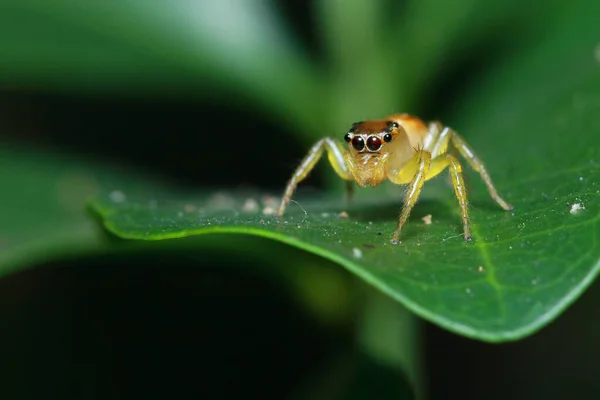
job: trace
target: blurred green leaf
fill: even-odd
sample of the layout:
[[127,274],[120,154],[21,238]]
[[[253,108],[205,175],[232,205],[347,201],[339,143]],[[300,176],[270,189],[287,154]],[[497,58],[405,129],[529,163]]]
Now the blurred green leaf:
[[[468,74],[482,62],[489,62],[490,56],[494,61],[501,60],[505,56],[509,57],[518,49],[535,47],[541,32],[545,32],[547,26],[552,25],[555,17],[563,14],[566,8],[572,5],[553,0],[546,2],[541,6],[534,2],[525,2],[516,0],[485,2],[476,0],[466,0],[451,2],[440,0],[407,1],[399,11],[390,29],[393,33],[388,45],[395,69],[403,72],[403,78],[398,87],[405,98],[410,101],[409,106],[423,102],[431,102],[426,96],[433,80],[438,79],[459,66]],[[454,98],[455,93],[448,93],[448,99]]]
[[0,275],[25,268],[35,263],[56,257],[73,256],[103,249],[105,235],[88,216],[82,207],[89,196],[97,194],[100,190],[94,177],[80,164],[66,161],[63,157],[13,147],[9,148],[3,146],[0,150],[0,185],[3,189],[0,217]]
[[393,107],[405,106],[402,101],[402,92],[397,84],[404,77],[403,70],[393,63],[396,53],[389,50],[389,30],[385,23],[388,8],[385,0],[362,1],[358,0],[339,1],[317,0],[315,4],[319,34],[325,47],[325,53],[330,80],[328,126],[332,131],[346,129],[349,117],[359,120],[367,119],[371,115]]
[[106,190],[105,182],[110,182],[111,188],[123,186],[149,194],[155,189],[159,191],[173,190],[157,176],[137,171],[130,176],[122,173],[120,168],[107,165],[88,156],[83,158],[74,154],[37,150],[13,143],[3,143],[0,147],[0,185],[3,189],[0,212],[0,277],[52,260],[77,257],[109,251],[114,253],[117,247],[109,245],[110,240],[105,231],[89,215],[86,205],[90,199]]
[[307,130],[317,129],[322,119],[322,103],[314,100],[323,98],[322,77],[267,0],[246,1],[242,0],[208,1],[174,0],[169,2],[138,0],[124,2],[113,0],[81,3],[65,0],[46,2],[31,0],[11,0],[0,3],[0,86],[47,88],[54,90],[105,92],[118,95],[153,92],[160,88],[159,93],[175,91],[184,96],[226,96],[230,104],[241,103],[247,108],[249,97],[257,102],[251,107],[264,106],[281,118]]

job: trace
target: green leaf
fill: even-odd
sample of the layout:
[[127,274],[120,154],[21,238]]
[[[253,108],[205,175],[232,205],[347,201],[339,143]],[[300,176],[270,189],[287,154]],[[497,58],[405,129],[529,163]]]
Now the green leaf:
[[[457,333],[488,341],[515,340],[537,331],[566,309],[594,279],[600,267],[600,248],[598,244],[600,209],[600,141],[596,133],[600,127],[600,77],[593,33],[593,16],[581,8],[564,15],[563,22],[537,51],[521,52],[517,61],[509,59],[485,75],[458,106],[461,124],[451,124],[464,135],[485,162],[502,195],[517,208],[511,213],[502,212],[487,195],[475,173],[468,172],[474,243],[462,243],[458,211],[449,187],[442,189],[443,180],[426,185],[427,192],[416,207],[401,246],[392,247],[388,242],[400,205],[400,192],[393,198],[365,199],[350,208],[336,198],[314,200],[296,196],[303,208],[293,204],[283,223],[265,216],[248,214],[241,211],[243,198],[238,198],[234,211],[218,211],[205,204],[203,214],[180,214],[186,202],[164,193],[168,201],[149,209],[147,199],[133,199],[114,205],[105,198],[95,204],[110,231],[124,238],[154,240],[209,233],[242,233],[263,236],[296,246],[335,261],[423,317]],[[424,225],[419,218],[429,214],[433,217],[433,225]],[[343,209],[350,213],[348,221],[335,216]],[[555,61],[548,65],[548,56]],[[189,205],[201,200],[191,199]]]
[[[556,23],[537,48],[516,53],[478,79],[461,101],[452,99],[457,111],[451,124],[467,138],[487,165],[503,196],[517,207],[514,214],[501,212],[490,200],[475,175],[469,172],[471,214],[476,242],[468,244],[460,241],[460,226],[456,203],[442,180],[427,185],[427,192],[415,209],[401,246],[392,247],[387,243],[401,204],[399,190],[390,198],[367,199],[350,208],[336,198],[305,200],[301,194],[297,197],[306,213],[293,203],[285,223],[279,224],[269,217],[241,211],[245,197],[237,198],[236,212],[219,210],[201,200],[166,191],[134,197],[131,183],[110,186],[108,194],[94,204],[110,230],[120,236],[137,239],[159,239],[220,232],[235,232],[269,237],[310,251],[339,263],[422,316],[457,333],[490,341],[513,340],[536,331],[562,312],[593,280],[599,267],[598,224],[599,175],[600,81],[595,14],[587,7],[567,8],[556,16]],[[59,157],[3,153],[0,175],[4,195],[1,235],[1,273],[24,267],[41,259],[110,249],[98,229],[82,212],[83,196],[72,192],[88,184],[73,184],[60,178],[84,164],[64,165]],[[0,54],[19,56],[3,58],[3,79],[10,84],[19,75],[26,81],[33,76],[52,79],[60,77],[74,78],[58,68],[76,59],[92,69],[94,63],[78,56],[76,51],[55,52],[49,42],[34,48],[9,42],[17,37],[7,30]],[[66,27],[84,27],[83,32],[95,32],[99,21],[113,21],[114,14],[98,12],[83,18],[65,4],[51,11],[53,5],[23,15],[50,15],[44,22],[69,21],[69,25],[25,23],[23,43],[31,44],[25,33],[35,36],[35,28],[59,34]],[[121,36],[118,29],[109,31],[119,38],[112,44],[103,42],[106,33],[96,36],[103,44],[85,53],[101,59],[103,52],[119,42],[119,54],[129,56],[141,39],[171,42],[172,37],[146,36],[155,25],[149,23],[140,30]],[[21,12],[31,6],[24,1],[2,6],[0,30],[21,25],[9,9]],[[173,52],[171,60],[181,60],[192,74],[214,65]],[[159,54],[144,48],[131,70],[151,59],[167,56],[175,47],[164,46]],[[293,90],[282,84],[278,89],[287,96],[282,107],[292,107]],[[299,101],[296,116],[312,114]],[[431,213],[434,224],[425,226],[419,218]],[[348,221],[335,217],[341,209],[351,213]],[[75,69],[86,81],[87,68]],[[579,212],[570,213],[576,203],[583,207]],[[26,65],[32,54],[41,57]],[[65,188],[67,203],[58,188]],[[120,190],[127,195],[120,203]],[[257,89],[264,78],[253,83]],[[107,77],[115,70],[107,68]]]
[[1,168],[0,173],[0,187],[2,187],[2,202],[0,232],[0,275],[4,275],[17,269],[21,269],[40,261],[59,255],[63,257],[99,250],[102,246],[104,235],[81,208],[88,196],[98,193],[98,187],[89,173],[78,165],[66,163],[62,158],[40,153],[36,153],[19,148],[4,148],[0,149]]
[[[299,206],[293,203],[285,219],[281,221],[256,211],[244,211],[245,199],[257,199],[253,195],[214,197],[207,201],[192,197],[182,198],[166,193],[154,198],[124,197],[113,201],[107,194],[93,203],[109,230],[122,238],[148,240],[157,240],[214,233],[238,233],[258,235],[296,246],[334,261],[402,303],[419,315],[452,331],[471,337],[491,341],[516,339],[532,333],[551,321],[589,285],[600,268],[598,238],[600,167],[594,160],[598,157],[598,147],[589,149],[581,162],[558,172],[552,171],[531,176],[527,158],[512,157],[510,142],[495,153],[509,160],[513,173],[496,173],[499,189],[516,207],[515,213],[506,213],[497,207],[479,184],[473,184],[470,193],[472,204],[471,214],[475,243],[465,243],[461,237],[458,209],[449,187],[445,197],[418,203],[401,246],[389,245],[389,237],[395,226],[395,217],[400,206],[400,201],[377,199],[348,207],[336,200],[301,200]],[[586,114],[585,125],[592,128],[600,123],[598,114]],[[419,218],[432,214],[433,224],[425,225]],[[585,208],[573,214],[569,211],[576,202]],[[340,218],[337,213],[348,210],[349,219]],[[560,100],[545,110],[557,111],[554,107],[563,105]]]
[[[138,172],[133,180],[118,170],[93,160],[89,156],[84,159],[71,154],[37,150],[6,142],[0,148],[0,185],[2,192],[0,215],[0,277],[49,261],[83,256],[106,251],[115,252],[115,247],[110,245],[105,231],[90,216],[86,209],[86,205],[90,198],[104,192],[103,182],[111,181],[111,186],[125,186],[133,190],[143,182],[153,181],[153,186],[165,190],[156,177]],[[144,190],[148,193],[147,186]]]

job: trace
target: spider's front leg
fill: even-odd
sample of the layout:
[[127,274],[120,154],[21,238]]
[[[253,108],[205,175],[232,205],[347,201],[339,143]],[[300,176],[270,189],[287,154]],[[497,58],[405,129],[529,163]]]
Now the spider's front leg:
[[400,170],[397,176],[389,178],[396,184],[409,184],[404,204],[399,217],[397,227],[392,236],[391,243],[398,244],[401,230],[407,221],[411,211],[417,201],[431,166],[431,153],[424,150],[418,150],[406,166]]
[[406,199],[400,215],[397,227],[392,236],[391,244],[398,244],[401,230],[404,225],[407,221],[411,211],[417,201],[422,189],[424,182],[436,176],[448,167],[449,169],[456,197],[459,203],[463,225],[464,238],[467,242],[472,240],[469,226],[468,209],[468,203],[466,194],[466,190],[462,173],[462,167],[456,157],[448,153],[439,155],[432,159],[431,153],[425,150],[421,150],[416,152],[412,160],[401,170],[397,176],[392,179],[393,183],[402,184],[409,183]]
[[348,194],[351,195],[351,181],[354,179],[347,164],[346,163],[344,157],[345,150],[340,143],[330,138],[325,138],[320,140],[312,146],[308,153],[297,168],[290,179],[286,187],[277,215],[281,217],[284,213],[298,184],[307,177],[322,156],[323,151],[327,151],[328,159],[336,173],[344,180],[349,181],[347,187]]

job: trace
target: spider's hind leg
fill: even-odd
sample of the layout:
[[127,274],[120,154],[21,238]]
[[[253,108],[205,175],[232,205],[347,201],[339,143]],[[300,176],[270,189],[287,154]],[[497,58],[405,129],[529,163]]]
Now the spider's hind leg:
[[445,127],[437,121],[430,123],[429,128],[431,139],[426,145],[426,150],[429,150],[434,158],[447,152],[450,142],[454,147],[467,161],[473,170],[479,173],[486,186],[491,197],[505,210],[511,210],[514,208],[500,197],[494,185],[490,176],[481,160],[476,156],[474,152],[464,139],[455,131],[449,127]]
[[429,132],[424,143],[424,150],[429,151],[432,155],[433,159],[438,156],[447,152],[448,145],[451,139],[453,131],[449,128],[443,126],[440,122],[434,121],[429,124]]

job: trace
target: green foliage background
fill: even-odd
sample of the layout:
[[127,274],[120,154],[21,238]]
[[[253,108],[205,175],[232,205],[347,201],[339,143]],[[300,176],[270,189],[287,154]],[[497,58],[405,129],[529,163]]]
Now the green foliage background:
[[[230,390],[234,394],[258,392],[289,397],[364,398],[363,393],[381,393],[381,398],[440,396],[454,389],[478,399],[485,390],[469,383],[473,366],[451,367],[459,357],[470,361],[504,348],[463,340],[446,332],[492,342],[521,339],[541,329],[563,312],[594,281],[599,265],[600,116],[600,39],[596,20],[600,7],[592,0],[567,2],[397,1],[312,1],[303,6],[267,1],[131,1],[79,2],[4,1],[0,6],[0,187],[0,261],[4,298],[2,328],[4,360],[4,393],[11,398],[36,398],[49,391],[67,397],[189,393]],[[474,173],[467,173],[476,243],[467,245],[456,239],[459,225],[455,203],[443,179],[432,182],[414,212],[403,246],[392,249],[385,244],[400,206],[401,189],[386,187],[358,192],[358,204],[349,209],[342,201],[341,185],[323,162],[291,207],[287,226],[280,230],[270,218],[240,211],[245,198],[279,194],[294,166],[313,142],[324,135],[340,136],[354,120],[377,118],[400,111],[441,120],[459,130],[479,153],[505,197],[517,207],[513,214],[496,209]],[[533,347],[553,356],[553,364],[577,364],[578,393],[594,390],[588,359],[598,329],[581,310],[539,340],[509,345],[524,356],[520,366],[542,362]],[[573,394],[571,380],[556,367],[517,385],[508,385],[490,397]],[[494,354],[493,375],[510,382],[515,359]],[[235,199],[233,211],[210,208],[216,189]],[[568,323],[572,346],[569,357],[554,348]],[[539,387],[536,378],[560,375],[554,386]],[[156,373],[148,365],[165,365],[178,364],[177,374],[159,366]],[[419,219],[426,214],[434,215],[434,224],[425,228]],[[421,324],[411,311],[445,330]],[[342,208],[350,211],[348,221],[334,217]],[[582,212],[570,214],[573,203],[584,204]],[[114,193],[125,193],[126,201],[114,202]],[[469,347],[466,357],[451,349]],[[26,377],[33,377],[38,389],[28,386]],[[364,257],[355,258],[353,248],[360,248]],[[263,361],[263,369],[253,367],[255,359]],[[186,239],[154,241],[192,235]]]

